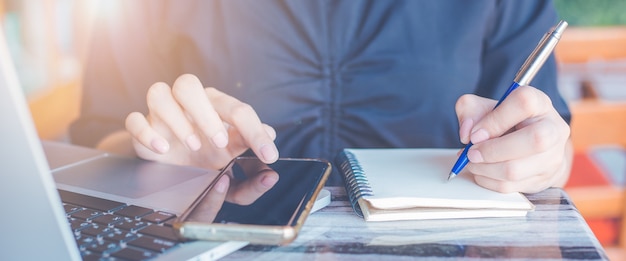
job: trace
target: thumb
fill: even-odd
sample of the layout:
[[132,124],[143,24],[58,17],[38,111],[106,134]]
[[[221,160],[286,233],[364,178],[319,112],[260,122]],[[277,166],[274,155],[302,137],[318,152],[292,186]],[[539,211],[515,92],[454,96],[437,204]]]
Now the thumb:
[[461,142],[465,144],[470,142],[470,133],[475,123],[479,121],[487,114],[493,110],[497,102],[496,100],[486,98],[471,94],[464,94],[456,101],[455,109],[460,128],[459,129],[459,137]]

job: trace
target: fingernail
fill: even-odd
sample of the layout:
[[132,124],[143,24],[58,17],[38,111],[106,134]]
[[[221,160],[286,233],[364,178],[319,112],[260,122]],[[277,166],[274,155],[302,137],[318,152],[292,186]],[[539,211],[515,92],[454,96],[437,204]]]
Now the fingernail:
[[268,175],[264,177],[263,177],[261,181],[261,183],[264,187],[269,188],[273,187],[276,183],[278,179],[278,176],[276,175]]
[[462,122],[460,128],[460,139],[462,143],[467,144],[469,141],[469,136],[471,129],[473,126],[473,120],[471,119],[467,119]]
[[467,156],[471,163],[480,163],[484,161],[484,160],[481,154],[478,150],[474,149],[470,149],[467,153]]
[[489,139],[489,135],[486,130],[482,129],[480,129],[471,134],[470,139],[472,143],[476,144],[486,140]]
[[196,151],[200,149],[201,145],[201,143],[198,137],[194,134],[187,137],[186,141],[187,145],[192,151]]
[[226,147],[228,143],[228,139],[226,135],[222,132],[219,132],[211,138],[215,146],[219,148],[224,148]]
[[228,178],[222,176],[215,185],[215,189],[218,193],[222,194],[226,192],[228,183]]
[[260,151],[262,155],[266,162],[270,162],[275,160],[278,156],[278,154],[274,146],[273,146],[265,144],[263,146],[262,144]]
[[159,153],[166,153],[169,149],[169,144],[165,141],[161,139],[154,139],[153,141],[152,139],[151,146]]

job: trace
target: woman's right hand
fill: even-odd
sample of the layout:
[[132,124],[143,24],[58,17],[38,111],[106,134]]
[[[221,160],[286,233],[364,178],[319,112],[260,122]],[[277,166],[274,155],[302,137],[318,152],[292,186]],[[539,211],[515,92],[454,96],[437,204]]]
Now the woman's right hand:
[[204,88],[199,79],[195,75],[186,74],[177,78],[172,87],[160,82],[152,85],[147,93],[148,116],[138,112],[131,112],[126,119],[126,128],[132,137],[134,150],[139,157],[149,160],[181,165],[189,165],[212,169],[219,169],[225,166],[231,160],[250,148],[264,163],[274,163],[278,158],[278,151],[273,141],[276,136],[275,130],[267,124],[262,123],[252,107],[214,88]]

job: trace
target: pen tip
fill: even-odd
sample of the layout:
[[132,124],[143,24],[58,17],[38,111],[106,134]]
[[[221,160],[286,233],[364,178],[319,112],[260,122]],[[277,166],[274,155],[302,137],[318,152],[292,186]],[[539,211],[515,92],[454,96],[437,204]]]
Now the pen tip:
[[447,180],[448,181],[452,180],[456,175],[455,173],[451,172],[450,173]]

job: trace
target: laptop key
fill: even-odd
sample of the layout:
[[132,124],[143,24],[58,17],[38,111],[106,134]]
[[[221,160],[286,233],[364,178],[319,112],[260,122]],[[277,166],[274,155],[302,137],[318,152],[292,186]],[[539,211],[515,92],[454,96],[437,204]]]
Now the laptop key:
[[130,205],[116,211],[115,214],[136,219],[151,213],[153,212],[153,210],[148,208],[141,207],[134,205]]
[[98,261],[102,259],[102,255],[101,254],[89,251],[81,251],[81,257],[83,261]]
[[105,214],[94,218],[93,219],[92,221],[99,224],[108,225],[112,225],[124,221],[124,218],[121,216],[109,214]]
[[97,237],[86,235],[81,235],[81,236],[76,238],[76,242],[79,247],[81,251],[86,250],[86,247],[89,245],[93,244],[98,241]]
[[121,248],[120,245],[114,242],[106,240],[97,240],[85,246],[86,250],[87,250],[100,253],[105,253],[112,252],[116,251]]
[[149,225],[151,223],[145,222],[147,221],[136,220],[129,218],[125,218],[122,222],[118,223],[115,224],[115,227],[123,229],[128,231],[135,232]]
[[89,221],[104,214],[103,212],[98,211],[91,209],[85,209],[78,211],[71,214],[70,216],[76,218]]
[[77,232],[82,230],[83,229],[87,228],[92,224],[83,220],[73,218],[69,219],[72,231]]
[[63,202],[70,203],[79,206],[87,207],[95,209],[100,211],[109,212],[117,209],[122,207],[126,205],[125,203],[89,196],[67,191],[62,190],[58,190],[60,196]]
[[162,223],[163,226],[173,227],[173,226],[176,221],[176,220],[177,219],[173,218],[171,219],[170,219]]
[[92,236],[97,236],[103,233],[108,227],[106,226],[93,223],[90,224],[90,225],[85,228],[80,230],[81,234]]
[[157,252],[164,252],[169,249],[175,246],[177,242],[173,242],[168,240],[157,238],[150,236],[142,236],[134,240],[127,243],[130,245],[150,250]]
[[107,228],[98,236],[100,236],[105,239],[117,242],[126,242],[131,241],[137,238],[136,234],[125,231],[118,228]]
[[157,211],[157,212],[152,213],[142,217],[141,219],[148,222],[159,224],[168,220],[175,218],[177,216],[174,214],[161,211]]
[[84,208],[75,205],[69,204],[63,204],[63,206],[65,210],[66,214],[70,214],[74,213],[83,209]]
[[178,241],[180,240],[174,228],[170,227],[152,224],[140,230],[139,229],[139,233],[153,236],[170,240],[171,241]]
[[139,249],[131,247],[128,247],[124,248],[119,251],[110,254],[111,258],[112,257],[128,260],[143,260],[152,258],[156,256],[156,253],[147,250]]

